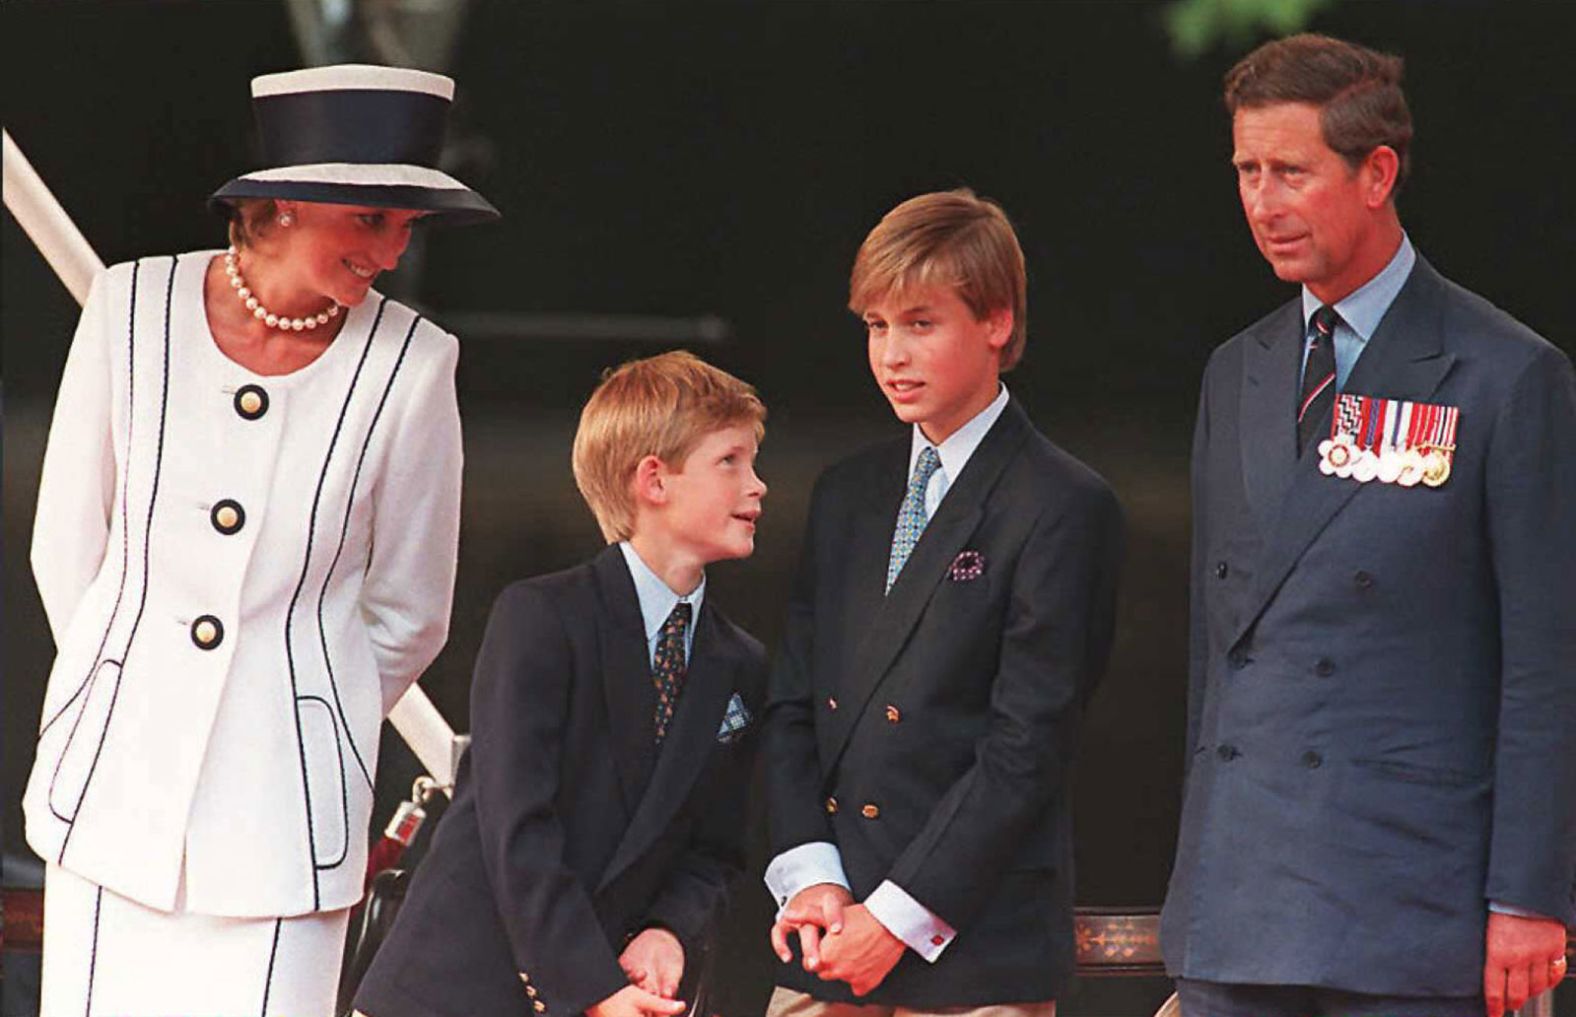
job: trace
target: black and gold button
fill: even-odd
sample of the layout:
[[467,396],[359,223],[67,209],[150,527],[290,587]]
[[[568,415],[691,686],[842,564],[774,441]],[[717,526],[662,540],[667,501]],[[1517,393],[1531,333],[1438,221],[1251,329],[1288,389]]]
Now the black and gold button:
[[1317,676],[1324,677],[1328,677],[1334,674],[1336,667],[1333,661],[1327,658],[1321,658],[1316,663],[1314,669]]
[[835,815],[838,810],[838,803],[836,797],[828,797],[824,804],[825,811],[830,815]]
[[190,629],[191,640],[199,649],[210,650],[217,648],[222,643],[224,636],[224,627],[219,618],[211,615],[202,615],[192,622]]
[[885,708],[885,717],[888,722],[892,724],[898,724],[901,720],[901,711],[894,705],[889,704]]
[[1322,764],[1323,760],[1321,754],[1315,751],[1310,750],[1305,752],[1302,758],[1302,762],[1305,767],[1312,769],[1319,768]]
[[1229,574],[1229,566],[1226,561],[1222,560],[1217,562],[1214,568],[1214,574],[1219,579],[1225,579]]
[[256,384],[249,384],[237,389],[234,399],[234,407],[239,416],[247,420],[257,420],[267,413],[269,405],[269,398],[266,390]]
[[220,534],[231,535],[238,532],[244,527],[246,518],[244,509],[239,503],[231,499],[225,499],[213,504],[210,513],[210,519],[213,526]]
[[875,803],[866,803],[860,810],[862,816],[867,819],[872,820],[879,818],[880,814],[880,809]]

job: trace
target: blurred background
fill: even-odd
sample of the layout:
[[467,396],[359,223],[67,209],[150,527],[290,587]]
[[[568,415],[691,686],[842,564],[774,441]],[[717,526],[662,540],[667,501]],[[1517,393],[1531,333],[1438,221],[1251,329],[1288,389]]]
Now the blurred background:
[[[684,346],[755,383],[771,411],[759,468],[771,487],[754,559],[713,568],[709,595],[771,646],[777,639],[813,477],[852,449],[902,432],[867,375],[862,328],[844,307],[848,266],[861,238],[890,206],[917,192],[966,185],[1002,203],[1017,224],[1030,270],[1028,355],[1006,382],[1046,434],[1107,476],[1127,509],[1130,533],[1115,659],[1089,714],[1075,786],[1081,904],[1154,907],[1164,895],[1178,811],[1186,643],[1187,457],[1198,376],[1211,348],[1295,293],[1275,280],[1251,244],[1237,202],[1218,82],[1238,56],[1266,37],[1309,27],[1403,54],[1416,129],[1413,175],[1399,203],[1411,238],[1435,266],[1576,353],[1566,302],[1576,268],[1576,93],[1569,74],[1576,5],[1559,3],[1189,0],[1179,3],[876,2],[552,3],[494,0],[168,0],[160,2],[4,2],[4,125],[106,262],[223,245],[223,228],[203,200],[221,182],[257,166],[247,83],[254,74],[350,59],[439,69],[459,81],[446,166],[505,212],[500,225],[426,235],[383,289],[422,308],[462,339],[459,390],[468,446],[461,558],[451,640],[422,683],[452,724],[465,730],[469,669],[492,598],[509,579],[559,568],[590,556],[601,541],[573,486],[568,452],[579,405],[608,365]],[[52,647],[26,561],[46,424],[78,308],[7,214],[0,277],[4,377],[4,727],[0,764],[7,879],[26,870],[19,806]],[[750,876],[720,954],[718,1008],[729,1017],[758,1014],[770,988],[769,897]],[[1163,982],[1085,982],[1061,1009],[1066,1016],[1150,1012],[1169,989]],[[380,829],[419,767],[398,738],[385,733],[375,825]],[[4,1014],[32,1012],[10,977]]]

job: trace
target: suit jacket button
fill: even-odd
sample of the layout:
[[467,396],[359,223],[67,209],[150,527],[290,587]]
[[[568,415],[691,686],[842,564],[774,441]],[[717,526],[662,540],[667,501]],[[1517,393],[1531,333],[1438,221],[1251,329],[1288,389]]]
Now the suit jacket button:
[[539,999],[533,1002],[533,1007],[536,1013],[544,1013],[547,1008],[544,1002]]
[[1223,560],[1216,563],[1214,570],[1215,576],[1219,579],[1225,579],[1229,573],[1229,567],[1227,562]]
[[239,416],[247,420],[255,420],[261,418],[268,410],[269,400],[266,390],[254,384],[248,384],[237,390],[234,399],[234,407]]
[[1228,744],[1222,744],[1217,749],[1217,754],[1222,761],[1229,761],[1237,757],[1239,754],[1238,750],[1233,746]]
[[192,640],[197,647],[204,650],[212,650],[221,644],[224,636],[223,624],[217,617],[210,615],[202,615],[191,623],[190,633]]
[[1241,670],[1245,669],[1249,661],[1246,652],[1240,649],[1234,649],[1228,656],[1228,660],[1231,667],[1235,670]]
[[537,996],[538,992],[535,986],[527,983],[525,987],[528,997],[533,999]]
[[245,513],[243,507],[237,502],[231,499],[225,499],[213,504],[210,514],[211,523],[218,532],[225,535],[231,535],[241,530],[245,523]]
[[835,697],[828,697],[826,701],[827,706],[830,710],[835,711],[838,709],[838,703]]
[[861,814],[864,818],[872,820],[879,818],[880,814],[880,810],[878,806],[872,803],[868,803],[861,807]]
[[825,811],[830,815],[835,815],[838,810],[838,803],[835,797],[828,797],[825,802]]
[[1363,570],[1358,570],[1354,576],[1354,584],[1361,590],[1366,590],[1372,588],[1374,581],[1373,577],[1367,572]]
[[1321,677],[1329,677],[1335,672],[1336,668],[1334,663],[1329,658],[1322,658],[1317,661],[1314,669],[1316,674]]
[[900,722],[901,718],[900,710],[894,705],[888,704],[885,709],[885,715],[886,719],[889,723],[896,724]]
[[1311,750],[1304,753],[1302,760],[1303,764],[1308,768],[1313,769],[1319,768],[1322,764],[1322,756],[1317,752]]

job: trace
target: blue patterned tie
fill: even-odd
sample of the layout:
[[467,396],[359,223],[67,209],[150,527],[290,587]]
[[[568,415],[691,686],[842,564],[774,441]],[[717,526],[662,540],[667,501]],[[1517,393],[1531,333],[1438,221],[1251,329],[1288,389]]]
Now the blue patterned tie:
[[654,656],[653,679],[658,695],[654,718],[656,741],[660,746],[672,720],[687,671],[685,648],[685,633],[691,619],[692,608],[688,602],[678,602],[660,630]]
[[899,512],[893,536],[885,588],[889,592],[926,527],[928,520],[925,495],[930,479],[940,466],[939,456],[935,448],[926,445],[921,451]]

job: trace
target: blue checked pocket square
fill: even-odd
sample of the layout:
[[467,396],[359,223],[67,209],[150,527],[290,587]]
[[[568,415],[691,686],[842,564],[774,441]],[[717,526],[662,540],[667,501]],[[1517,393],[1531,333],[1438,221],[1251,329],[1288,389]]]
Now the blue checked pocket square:
[[729,701],[721,724],[717,734],[717,741],[724,744],[729,744],[738,740],[752,720],[752,715],[736,691]]

